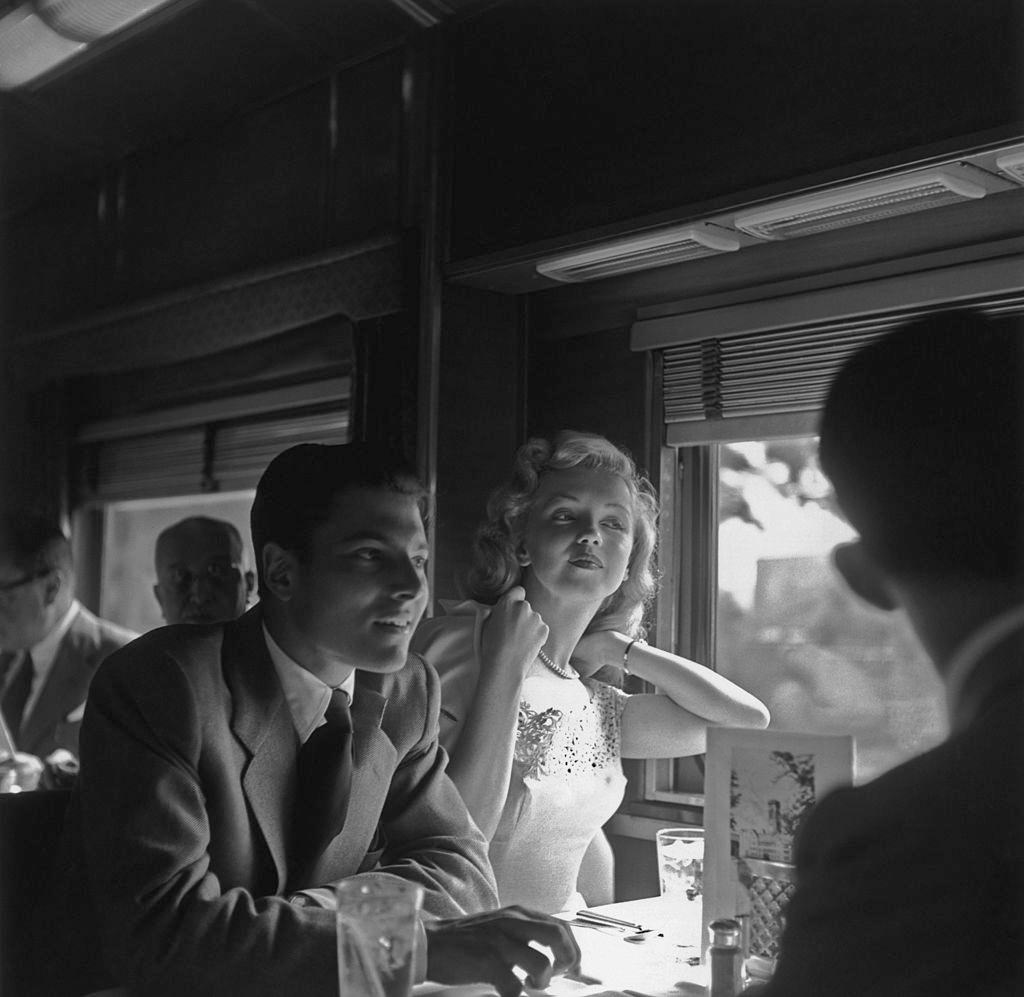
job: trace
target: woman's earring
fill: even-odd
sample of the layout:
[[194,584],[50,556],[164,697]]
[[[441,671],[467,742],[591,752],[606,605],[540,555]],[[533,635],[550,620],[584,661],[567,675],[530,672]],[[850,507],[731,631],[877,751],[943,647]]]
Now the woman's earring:
[[626,570],[623,577],[623,581],[624,581],[628,580],[630,576],[630,572],[628,566]]

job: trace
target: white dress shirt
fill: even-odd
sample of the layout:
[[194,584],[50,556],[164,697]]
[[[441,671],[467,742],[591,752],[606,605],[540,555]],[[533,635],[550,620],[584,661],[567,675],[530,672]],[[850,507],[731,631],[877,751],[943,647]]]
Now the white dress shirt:
[[[300,743],[304,744],[312,732],[325,722],[325,714],[334,689],[291,658],[272,637],[264,623],[263,634],[267,648],[283,689]],[[345,681],[338,687],[348,694],[350,705],[353,701],[355,670],[353,670]]]

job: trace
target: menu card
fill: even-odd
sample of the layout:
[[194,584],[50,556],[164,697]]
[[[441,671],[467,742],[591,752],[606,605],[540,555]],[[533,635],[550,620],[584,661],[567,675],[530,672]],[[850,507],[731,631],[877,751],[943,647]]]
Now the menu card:
[[705,779],[705,851],[703,875],[703,942],[706,950],[710,922],[723,917],[739,918],[745,924],[748,949],[770,970],[777,941],[779,916],[792,889],[793,842],[797,830],[814,803],[832,789],[853,783],[855,742],[852,736],[822,735],[781,731],[712,727],[708,731]]

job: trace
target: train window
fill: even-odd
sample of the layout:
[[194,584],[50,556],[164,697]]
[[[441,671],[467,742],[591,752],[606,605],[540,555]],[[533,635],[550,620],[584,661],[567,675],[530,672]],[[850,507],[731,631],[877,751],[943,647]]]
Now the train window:
[[74,538],[81,598],[107,618],[142,632],[164,623],[153,593],[155,540],[163,528],[190,515],[205,515],[233,522],[251,552],[249,515],[256,484],[273,456],[296,443],[342,444],[350,441],[351,378],[341,376],[97,422],[81,427],[73,454]]
[[[903,615],[877,610],[858,599],[846,587],[832,564],[831,549],[856,535],[836,505],[831,485],[818,466],[816,438],[796,438],[722,443],[701,448],[712,471],[705,476],[718,533],[700,566],[684,554],[683,563],[708,587],[710,602],[702,624],[711,632],[693,634],[708,663],[761,698],[771,709],[773,728],[823,733],[850,733],[856,738],[857,781],[868,779],[938,743],[946,735],[943,687]],[[695,803],[692,793],[701,793],[700,766],[689,759],[649,763],[648,798]]]
[[108,503],[103,510],[103,525],[100,564],[100,616],[115,620],[141,633],[164,624],[152,589],[155,582],[154,551],[156,538],[163,529],[188,516],[208,516],[230,522],[237,528],[246,547],[248,566],[253,564],[248,521],[254,490],[225,494],[181,496],[170,499],[148,499]]

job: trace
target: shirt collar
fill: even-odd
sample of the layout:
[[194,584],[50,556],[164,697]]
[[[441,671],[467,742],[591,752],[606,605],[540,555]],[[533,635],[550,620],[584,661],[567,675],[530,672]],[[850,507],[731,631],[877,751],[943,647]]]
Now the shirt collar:
[[[1016,631],[1024,628],[1024,606],[1015,606],[997,615],[979,627],[963,641],[950,658],[945,669],[944,680],[948,715],[952,729],[961,729],[972,720],[972,711],[963,692],[987,653]],[[971,700],[977,703],[985,696],[971,695]]]
[[[325,722],[325,714],[333,689],[308,670],[297,663],[285,652],[269,633],[264,622],[262,628],[265,643],[281,684],[300,743],[304,743],[315,729]],[[353,670],[345,681],[338,687],[347,693],[351,703],[354,694],[355,670]]]

